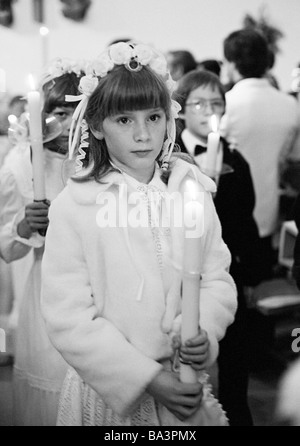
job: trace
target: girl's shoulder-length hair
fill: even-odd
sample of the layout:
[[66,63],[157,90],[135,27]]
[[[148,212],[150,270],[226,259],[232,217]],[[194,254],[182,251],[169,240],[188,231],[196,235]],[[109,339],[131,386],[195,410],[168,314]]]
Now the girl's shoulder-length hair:
[[89,146],[86,152],[86,157],[83,163],[83,167],[92,166],[88,171],[87,175],[78,177],[73,180],[82,181],[93,179],[99,183],[108,172],[114,170],[110,162],[109,155],[105,140],[99,140],[94,134],[100,130],[103,122],[105,118],[131,111],[161,108],[165,112],[167,120],[170,118],[171,102],[171,96],[164,79],[149,67],[145,66],[138,72],[128,70],[124,65],[116,66],[108,75],[100,79],[97,87],[89,99],[85,115],[85,119],[89,128]]

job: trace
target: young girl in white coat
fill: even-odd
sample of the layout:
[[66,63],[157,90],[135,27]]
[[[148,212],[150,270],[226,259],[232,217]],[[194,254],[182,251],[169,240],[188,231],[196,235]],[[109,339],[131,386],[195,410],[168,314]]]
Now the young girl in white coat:
[[[52,342],[71,366],[66,377],[61,395],[58,425],[124,425],[145,426],[187,424],[199,413],[199,424],[227,425],[226,417],[218,403],[210,393],[208,383],[188,384],[181,382],[174,366],[176,353],[179,347],[181,361],[189,363],[195,371],[201,371],[214,362],[218,352],[218,342],[233,319],[236,307],[236,294],[234,282],[228,273],[230,254],[221,237],[221,230],[211,196],[215,184],[195,166],[171,155],[175,137],[175,120],[179,106],[171,97],[174,84],[169,74],[164,57],[150,47],[140,44],[119,42],[100,55],[90,67],[89,75],[81,80],[82,99],[74,116],[75,136],[70,145],[71,157],[81,130],[77,174],[52,204],[49,216],[50,220],[42,269],[42,309]],[[204,196],[205,218],[202,249],[199,253],[203,260],[199,329],[198,335],[180,346],[181,306],[181,269],[183,250],[183,228],[174,226],[166,205],[167,198],[178,191],[187,177],[197,182]]]
[[48,212],[50,203],[64,187],[67,177],[67,164],[68,139],[74,105],[65,101],[65,94],[75,95],[80,93],[78,89],[80,78],[83,74],[81,62],[65,59],[57,59],[48,67],[42,82],[43,99],[44,99],[43,111],[48,118],[55,117],[60,125],[51,127],[45,138],[44,148],[45,170],[45,183],[47,202],[35,202],[33,194],[33,176],[29,135],[15,147],[7,158],[0,175],[0,200],[1,208],[0,231],[0,256],[8,263],[20,259],[27,259],[26,276],[17,329],[13,385],[14,397],[14,409],[13,424],[19,426],[53,426],[56,422],[59,396],[62,384],[67,368],[65,361],[53,347],[48,337],[40,309],[41,275],[41,262],[44,250],[45,238],[39,231],[48,229]]

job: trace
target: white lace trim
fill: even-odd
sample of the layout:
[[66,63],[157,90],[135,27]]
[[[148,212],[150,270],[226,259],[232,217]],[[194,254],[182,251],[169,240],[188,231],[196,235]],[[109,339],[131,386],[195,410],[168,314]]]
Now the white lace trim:
[[159,426],[157,411],[154,399],[150,397],[143,401],[131,417],[122,417],[117,414],[105,404],[95,391],[85,384],[79,376],[73,369],[69,369],[66,376],[61,395],[59,408],[57,425],[60,426]]
[[208,381],[208,374],[202,374],[202,381],[204,388],[202,404],[193,420],[189,420],[189,422],[182,423],[163,406],[156,403],[152,397],[145,394],[145,398],[138,408],[131,416],[125,417],[121,417],[108,407],[95,391],[85,384],[79,376],[73,369],[69,369],[66,376],[62,390],[59,407],[57,423],[58,426],[172,426],[196,425],[201,426],[228,426],[228,420],[225,413],[217,399],[212,394],[212,388]]
[[78,150],[79,154],[78,155],[77,154],[75,171],[77,174],[82,171],[83,167],[83,160],[85,159],[86,155],[86,151],[89,147],[89,128],[85,119],[83,119],[81,125],[81,140],[80,145]]

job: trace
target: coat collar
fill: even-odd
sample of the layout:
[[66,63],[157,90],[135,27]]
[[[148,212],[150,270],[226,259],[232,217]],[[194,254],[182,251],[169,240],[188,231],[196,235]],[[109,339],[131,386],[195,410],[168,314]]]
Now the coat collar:
[[231,91],[239,92],[244,90],[248,90],[249,87],[262,88],[271,87],[270,83],[267,78],[262,77],[264,78],[244,78],[240,80],[234,85],[232,89],[228,91],[228,95]]
[[[85,182],[79,182],[72,179],[68,180],[68,187],[73,198],[78,204],[88,205],[96,203],[97,196],[114,186],[119,186],[126,183],[126,178],[119,172],[111,172],[103,179],[103,183],[98,183],[93,180]],[[168,182],[168,191],[171,193],[179,190],[181,183],[186,176],[188,176],[194,179],[201,184],[204,190],[212,193],[216,192],[216,185],[211,179],[200,171],[198,167],[187,162],[179,158],[174,157],[173,160],[174,164]]]

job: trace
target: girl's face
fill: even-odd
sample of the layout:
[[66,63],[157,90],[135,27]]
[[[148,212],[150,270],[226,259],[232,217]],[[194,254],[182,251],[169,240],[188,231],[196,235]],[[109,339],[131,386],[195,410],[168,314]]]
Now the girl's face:
[[149,182],[153,174],[156,159],[160,153],[165,139],[167,121],[165,111],[161,108],[150,109],[126,112],[116,115],[104,119],[100,133],[100,137],[105,139],[111,161],[119,168],[140,181]]
[[72,118],[74,111],[74,107],[62,106],[57,106],[48,116],[54,116],[58,121],[61,125],[63,130],[61,134],[53,141],[59,148],[61,153],[67,153],[68,149],[68,143],[70,127],[71,127]]
[[200,86],[190,92],[185,104],[185,111],[179,115],[185,122],[185,126],[191,133],[202,141],[206,143],[208,135],[211,131],[210,118],[214,114],[221,118],[225,111],[225,104],[220,92],[217,88],[213,89],[210,85]]

